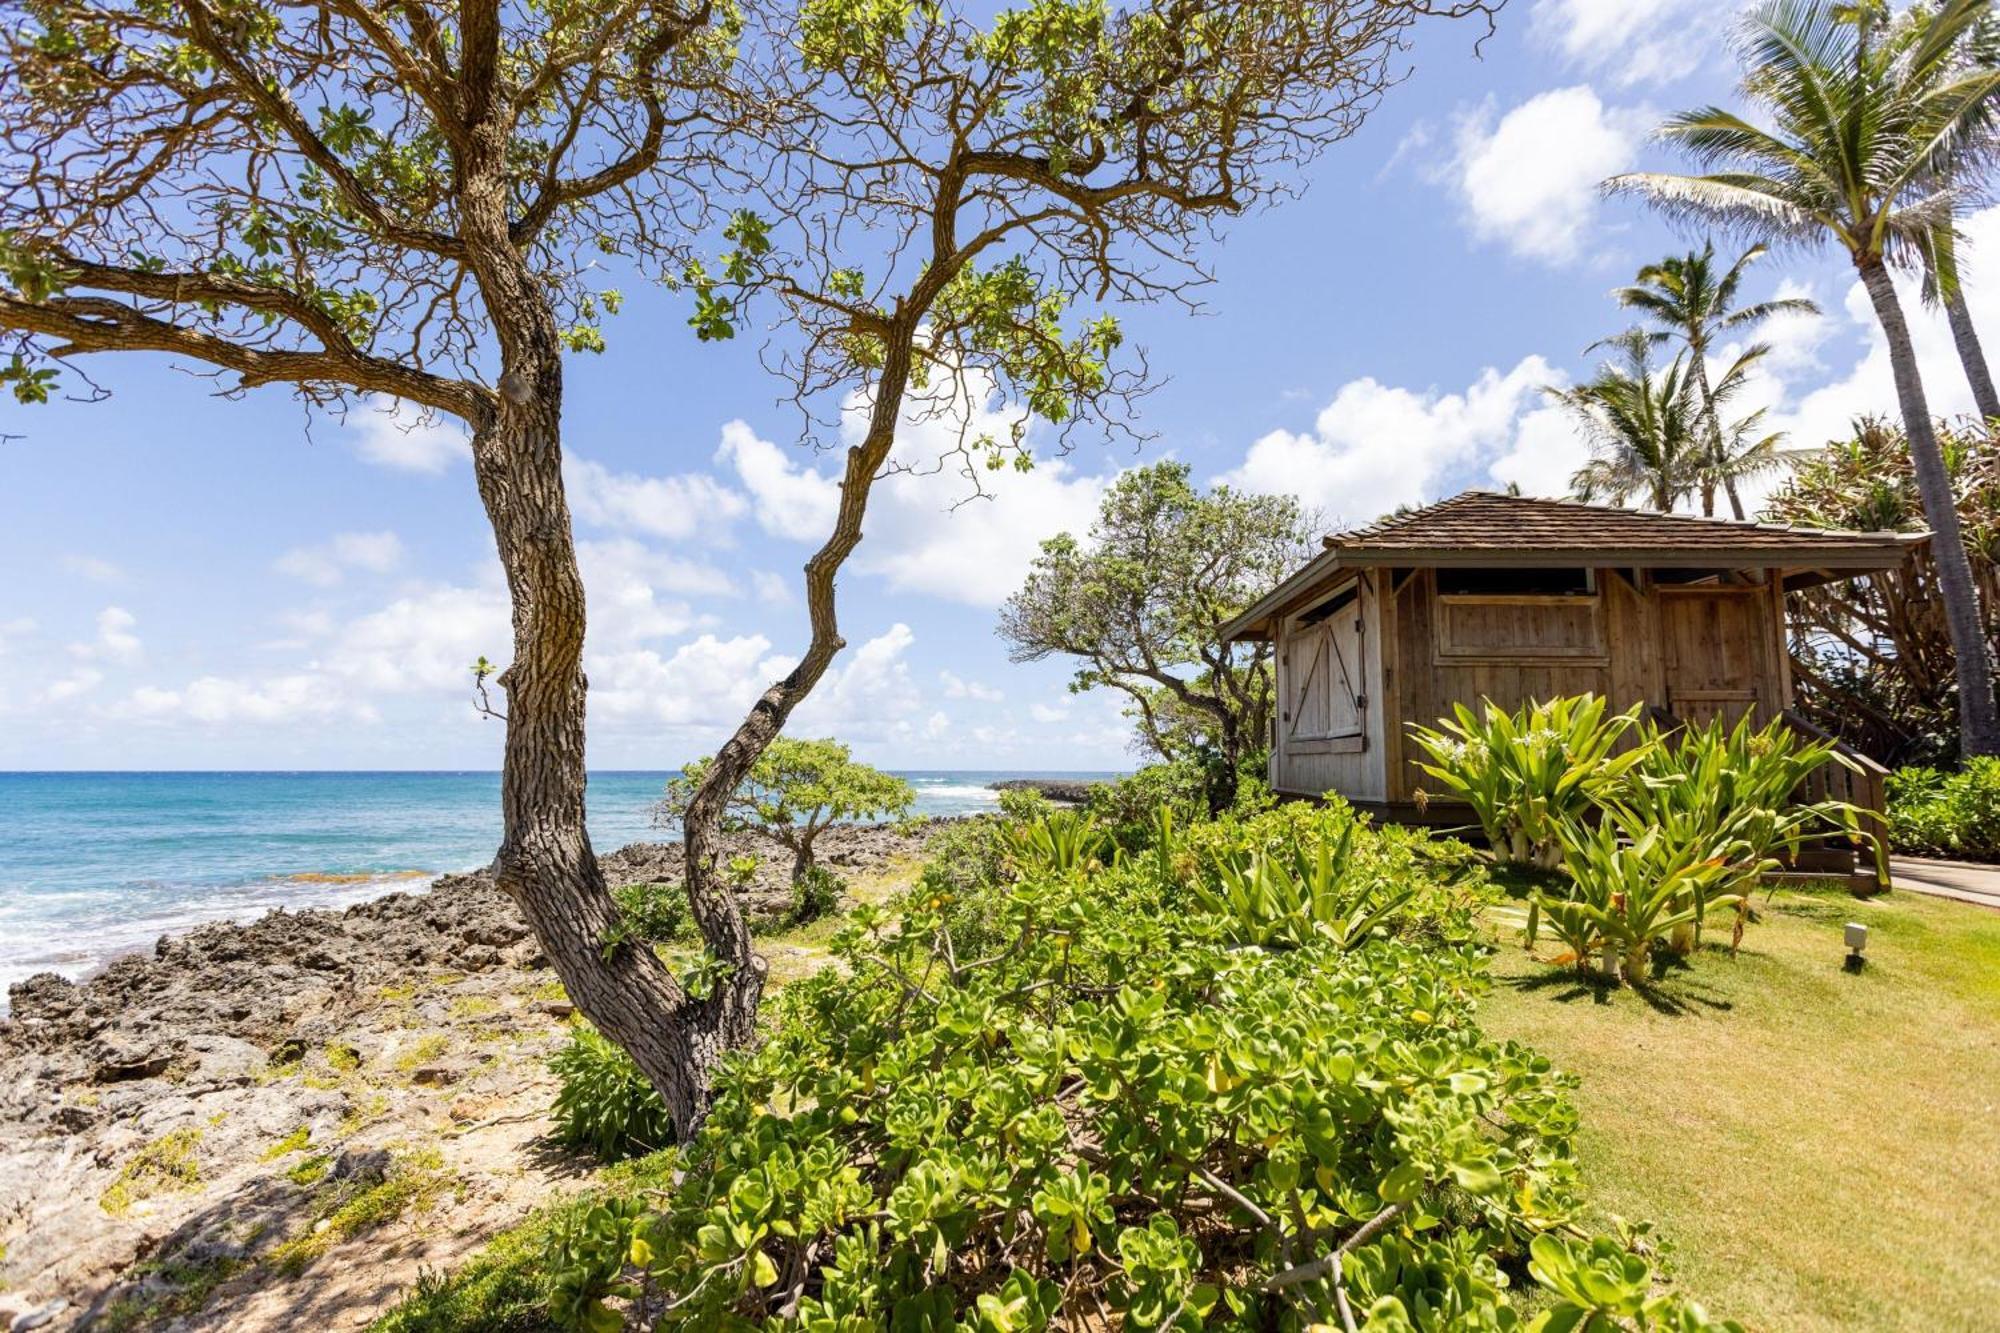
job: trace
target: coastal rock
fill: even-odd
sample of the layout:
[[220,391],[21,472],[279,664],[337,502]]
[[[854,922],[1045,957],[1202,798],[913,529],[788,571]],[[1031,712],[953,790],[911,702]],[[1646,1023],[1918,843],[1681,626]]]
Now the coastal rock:
[[[46,973],[14,985],[0,1032],[0,1323],[26,1316],[56,1330],[118,1322],[163,1296],[178,1296],[165,1274],[207,1272],[219,1278],[200,1310],[174,1322],[176,1329],[283,1329],[355,1322],[386,1307],[423,1268],[450,1264],[587,1169],[542,1139],[553,1086],[546,1059],[567,1039],[572,1013],[520,911],[486,872],[439,877],[426,892],[397,892],[342,910],[273,911],[251,922],[205,924],[114,962],[80,984]],[[308,1232],[341,1195],[400,1169],[438,1170],[454,1184],[434,1194],[449,1217],[409,1219],[391,1245],[373,1232],[345,1240],[302,1272],[265,1260],[273,1248]],[[820,859],[857,883],[919,856],[929,831],[921,826],[835,827],[822,834]],[[751,914],[779,918],[791,911],[790,854],[770,840],[739,834],[723,854],[759,858],[742,900]],[[677,844],[631,844],[601,860],[612,885],[678,882],[683,853]],[[411,1169],[414,1152],[444,1165]]]
[[1036,793],[1048,800],[1062,804],[1081,805],[1087,803],[1093,789],[1107,784],[1090,780],[1033,778],[1029,779],[1004,779],[989,783],[989,789],[1000,792],[1027,791]]

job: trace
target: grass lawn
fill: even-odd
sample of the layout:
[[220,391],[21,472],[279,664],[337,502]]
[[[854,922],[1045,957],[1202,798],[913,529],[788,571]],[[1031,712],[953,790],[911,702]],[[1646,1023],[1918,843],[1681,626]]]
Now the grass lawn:
[[[1711,944],[1687,965],[1644,987],[1599,991],[1526,954],[1512,930],[1494,961],[1495,988],[1482,1005],[1489,1030],[1530,1043],[1581,1079],[1579,1152],[1591,1198],[1607,1213],[1653,1220],[1673,1247],[1667,1259],[1678,1285],[1710,1309],[1759,1330],[2000,1328],[2000,912],[1901,891],[1866,903],[1834,890],[1780,890],[1749,929],[1739,958]],[[1842,971],[1841,926],[1851,919],[1870,925],[1869,963],[1859,975]]]

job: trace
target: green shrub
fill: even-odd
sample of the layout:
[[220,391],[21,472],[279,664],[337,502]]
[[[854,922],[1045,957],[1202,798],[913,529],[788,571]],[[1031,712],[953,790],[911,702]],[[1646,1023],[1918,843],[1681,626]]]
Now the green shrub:
[[1123,778],[1091,787],[1085,808],[1122,851],[1133,852],[1147,849],[1159,812],[1169,811],[1178,826],[1185,827],[1208,817],[1207,776],[1202,766],[1185,761],[1151,764]]
[[1613,749],[1638,720],[1638,707],[1607,717],[1605,700],[1593,694],[1529,703],[1510,713],[1485,700],[1481,714],[1457,704],[1454,719],[1440,720],[1439,729],[1411,726],[1411,735],[1433,761],[1419,766],[1442,784],[1447,794],[1471,806],[1497,861],[1552,868],[1560,862],[1559,830],[1564,819],[1582,817],[1598,799],[1618,786],[1643,752],[1638,748],[1614,755]]
[[[724,1066],[709,1119],[670,1198],[637,1228],[630,1255],[669,1297],[661,1328],[1247,1329],[1336,1323],[1339,1302],[1353,1298],[1375,1328],[1527,1329],[1513,1285],[1538,1261],[1550,1275],[1534,1304],[1550,1328],[1581,1328],[1616,1284],[1583,1280],[1535,1238],[1579,1219],[1568,1083],[1530,1050],[1482,1034],[1470,1000],[1483,972],[1477,951],[1400,939],[1400,915],[1427,896],[1420,888],[1384,925],[1343,947],[1313,932],[1296,948],[1243,947],[1240,915],[1202,908],[1189,863],[1249,856],[1267,841],[1310,848],[1344,840],[1347,868],[1408,856],[1338,809],[1310,819],[1281,810],[1202,830],[1162,854],[945,895],[907,894],[899,913],[863,905],[833,943],[842,963],[779,993],[766,1041]],[[1628,1325],[1693,1330],[1714,1326],[1676,1300]],[[571,1263],[579,1292],[611,1290],[603,1246]],[[983,927],[995,947],[965,948],[958,922]],[[1337,1295],[1327,1254],[1340,1246],[1351,1266]],[[1646,1272],[1644,1259],[1618,1251],[1623,1276]],[[608,1310],[582,1302],[570,1316],[582,1322]]]
[[568,1146],[586,1149],[609,1163],[659,1150],[672,1142],[671,1120],[662,1098],[622,1049],[587,1025],[577,1026],[569,1042],[552,1056],[549,1065],[561,1083],[551,1111],[560,1140]]
[[1959,772],[1943,773],[1931,768],[1905,768],[1889,778],[1889,841],[1896,850],[1912,854],[1976,860],[2000,860],[2000,758],[1971,758]]
[[1092,816],[1079,810],[1054,810],[1031,820],[1011,822],[1008,827],[1011,864],[1017,874],[1032,876],[1057,876],[1075,874],[1095,866],[1110,849],[1110,841]]
[[846,891],[846,885],[840,877],[824,867],[813,864],[793,881],[793,903],[789,919],[793,924],[804,925],[830,915],[838,910]]

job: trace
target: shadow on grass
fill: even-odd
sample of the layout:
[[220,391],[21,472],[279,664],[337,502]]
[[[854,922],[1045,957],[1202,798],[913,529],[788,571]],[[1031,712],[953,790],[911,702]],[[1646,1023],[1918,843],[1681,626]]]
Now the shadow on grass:
[[1734,1002],[1701,985],[1693,976],[1688,959],[1655,960],[1649,977],[1613,981],[1596,972],[1579,971],[1573,964],[1539,964],[1546,970],[1503,979],[1500,983],[1526,994],[1542,994],[1559,1003],[1572,1003],[1587,998],[1600,1005],[1609,1005],[1618,994],[1631,993],[1656,1012],[1669,1017],[1684,1017],[1733,1010]]

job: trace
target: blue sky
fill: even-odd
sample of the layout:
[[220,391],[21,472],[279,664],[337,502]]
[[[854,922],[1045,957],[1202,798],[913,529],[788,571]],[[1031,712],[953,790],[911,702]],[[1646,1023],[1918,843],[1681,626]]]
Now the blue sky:
[[[1479,57],[1468,25],[1431,24],[1418,34],[1410,80],[1393,90],[1362,132],[1314,164],[1305,197],[1229,225],[1202,318],[1167,309],[1122,311],[1127,330],[1169,382],[1144,402],[1145,449],[1093,444],[994,483],[995,499],[968,503],[950,476],[885,481],[840,595],[849,648],[792,729],[844,737],[873,762],[927,768],[1111,768],[1132,763],[1116,698],[1068,696],[1061,664],[1012,665],[993,633],[996,609],[1048,534],[1083,528],[1117,469],[1170,453],[1203,479],[1296,494],[1337,525],[1472,486],[1518,481],[1532,493],[1561,493],[1583,449],[1541,390],[1589,372],[1585,346],[1623,324],[1606,290],[1685,240],[1632,204],[1598,199],[1599,178],[1661,159],[1644,137],[1665,111],[1730,97],[1719,0],[1513,0]],[[316,420],[277,390],[223,402],[207,382],[162,360],[98,358],[90,373],[114,395],[105,403],[1,408],[0,637],[0,768],[495,768],[501,732],[470,709],[466,666],[507,652],[505,595],[458,436],[378,409]],[[572,358],[566,408],[572,491],[591,599],[591,762],[599,768],[672,767],[712,745],[805,643],[797,570],[824,528],[831,465],[797,444],[798,423],[757,361],[757,338],[698,345],[676,297],[631,289],[605,355]],[[1808,292],[1828,313],[1770,329],[1777,350],[1756,392],[1798,446],[1820,442],[1858,411],[1893,408],[1885,359],[1851,275],[1824,254],[1767,258],[1751,293]],[[1941,324],[1910,299],[1929,390],[1941,411],[1970,405]],[[1982,317],[1981,255],[2000,246],[2000,217],[1970,218],[1970,299]]]

